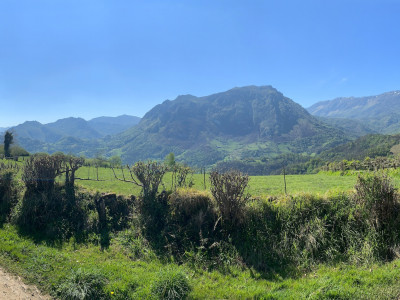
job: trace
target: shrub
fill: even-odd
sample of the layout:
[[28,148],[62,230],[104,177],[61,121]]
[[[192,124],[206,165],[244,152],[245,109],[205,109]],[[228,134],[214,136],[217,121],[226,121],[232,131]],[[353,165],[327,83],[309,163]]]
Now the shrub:
[[58,286],[57,294],[60,299],[71,300],[101,299],[105,299],[106,297],[104,290],[105,285],[107,280],[104,275],[96,271],[89,272],[80,268],[79,269],[72,271],[71,275],[62,283]]
[[[22,200],[15,209],[14,217],[18,225],[26,231],[32,233],[36,232],[48,238],[56,238],[67,237],[77,233],[82,230],[86,222],[87,215],[80,203],[76,200],[74,185],[75,172],[82,164],[82,159],[58,154],[50,156],[46,154],[36,154],[28,159],[25,163],[22,174],[22,179],[26,187],[26,190]],[[56,182],[56,177],[60,175],[65,173],[66,181],[64,187]]]
[[281,220],[282,220],[281,215],[275,204],[267,200],[257,199],[247,207],[246,207],[243,221],[243,225],[240,229],[240,233],[234,241],[236,247],[245,262],[259,270],[264,271],[268,271],[274,265],[279,264],[279,260],[282,256],[282,252],[279,247],[281,239],[280,235],[282,227]]
[[214,202],[213,202],[208,193],[192,189],[180,189],[170,195],[168,199],[169,206],[168,221],[167,219],[169,236],[173,243],[178,247],[195,245],[199,246],[204,243],[205,240],[212,238],[214,234],[215,224],[218,218]]
[[63,230],[66,230],[63,214],[64,212],[63,198],[60,190],[51,193],[47,192],[33,193],[26,191],[22,201],[15,207],[15,214],[16,222],[24,231],[32,233],[37,232],[45,235],[50,238],[59,237]]
[[62,160],[58,156],[40,155],[36,155],[31,157],[25,162],[22,175],[22,179],[29,193],[30,192],[43,192],[52,193],[54,186],[56,177],[61,173],[61,168]]
[[138,206],[140,214],[140,219],[145,232],[148,238],[160,240],[161,236],[160,234],[163,230],[165,226],[168,209],[168,195],[164,190],[161,194],[157,195],[160,184],[167,169],[165,165],[154,161],[149,161],[147,162],[138,162],[129,169],[133,183],[141,187],[142,191],[141,196],[138,200]]
[[372,174],[368,174],[364,176],[358,176],[357,184],[355,186],[356,193],[355,194],[355,199],[357,203],[361,208],[365,209],[368,215],[366,217],[368,222],[375,230],[387,232],[391,230],[394,222],[398,214],[399,205],[398,198],[395,187],[387,175],[382,173],[374,173]]
[[302,194],[286,198],[277,204],[278,215],[280,226],[278,244],[277,248],[280,261],[288,263],[289,262],[304,267],[330,260],[331,261],[346,259],[345,254],[351,243],[359,244],[359,228],[354,220],[354,207],[352,199],[347,194],[341,194],[325,196],[321,196],[309,194]]
[[135,196],[128,197],[118,196],[113,193],[105,194],[101,194],[97,193],[95,196],[91,195],[91,198],[94,198],[95,205],[99,216],[99,228],[103,228],[108,226],[110,230],[117,231],[127,228],[128,224],[132,217],[133,209],[133,204],[135,200]]
[[[144,199],[154,199],[157,194],[160,183],[161,184],[163,177],[167,170],[166,166],[160,163],[154,161],[142,162],[141,161],[134,164],[130,170],[134,174],[140,182],[138,185],[142,187],[142,194]],[[135,182],[134,178],[132,178]]]
[[158,299],[166,299],[170,300],[177,299],[186,299],[191,291],[191,287],[188,279],[185,274],[181,271],[172,269],[173,268],[167,268],[166,270],[162,270],[158,275],[156,280],[153,282],[151,290],[152,295]]
[[12,209],[18,202],[18,184],[15,178],[15,171],[6,169],[4,170],[0,170],[0,224],[8,219]]
[[399,239],[397,231],[400,224],[399,215],[399,206],[398,195],[394,186],[387,174],[374,172],[375,173],[359,176],[355,188],[356,191],[354,197],[357,207],[357,219],[360,224],[367,224],[364,227],[364,235],[368,240],[374,242],[368,243],[380,258],[387,259],[393,258],[396,254],[394,249],[399,242]]
[[220,212],[224,228],[231,232],[235,227],[241,223],[243,215],[243,210],[250,197],[248,194],[244,194],[248,185],[249,179],[248,175],[245,175],[238,171],[231,171],[224,173],[219,173],[218,170],[210,173],[211,192],[215,199]]
[[193,181],[192,176],[194,172],[194,170],[184,164],[174,163],[172,167],[171,165],[169,168],[172,172],[172,189],[176,188],[189,187],[193,186]]

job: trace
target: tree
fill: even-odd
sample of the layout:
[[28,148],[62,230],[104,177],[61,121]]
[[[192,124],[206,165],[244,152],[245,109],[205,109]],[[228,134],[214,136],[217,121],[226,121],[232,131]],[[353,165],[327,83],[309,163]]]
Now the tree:
[[4,153],[6,158],[12,157],[11,156],[10,147],[13,142],[13,135],[10,131],[6,131],[4,138]]
[[112,168],[113,167],[121,167],[122,165],[122,161],[120,156],[116,155],[111,157],[110,156],[109,160],[108,160]]
[[175,165],[176,161],[175,163],[175,156],[173,152],[170,152],[165,158],[165,165],[170,169],[172,169]]

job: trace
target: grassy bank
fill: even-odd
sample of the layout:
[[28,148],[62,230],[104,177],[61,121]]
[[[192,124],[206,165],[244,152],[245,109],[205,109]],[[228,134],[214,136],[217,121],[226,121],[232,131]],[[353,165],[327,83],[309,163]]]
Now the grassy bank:
[[159,278],[163,271],[178,270],[187,276],[193,288],[188,298],[197,299],[247,299],[251,298],[260,299],[397,299],[400,295],[400,260],[384,264],[374,264],[363,266],[354,266],[345,264],[318,266],[307,272],[285,275],[276,273],[270,274],[262,274],[253,269],[241,268],[234,266],[229,267],[225,272],[215,271],[209,272],[186,264],[178,265],[170,261],[162,261],[149,253],[147,258],[133,259],[132,254],[123,250],[123,246],[120,239],[116,236],[112,241],[109,250],[101,251],[99,247],[92,244],[77,244],[72,241],[56,246],[50,246],[43,243],[36,243],[30,239],[19,235],[14,226],[6,225],[0,229],[0,263],[12,272],[21,276],[30,282],[36,284],[45,291],[57,296],[57,287],[78,270],[103,274],[106,279],[106,298],[115,299],[151,299],[155,298],[151,291],[153,285]]

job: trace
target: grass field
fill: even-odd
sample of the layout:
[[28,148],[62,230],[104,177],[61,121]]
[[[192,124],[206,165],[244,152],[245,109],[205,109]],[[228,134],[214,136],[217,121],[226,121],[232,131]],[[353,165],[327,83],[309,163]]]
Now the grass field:
[[[299,175],[286,175],[287,194],[302,193],[317,193],[324,194],[329,191],[345,191],[352,190],[356,181],[356,175],[342,176],[338,174],[319,173],[321,174]],[[89,190],[108,193],[115,192],[124,195],[137,195],[141,188],[132,183],[123,182],[116,180],[112,170],[108,168],[98,168],[98,174],[96,169],[92,167],[83,167],[77,171],[77,177],[94,179],[98,179],[101,181],[94,181],[78,180],[76,184]],[[285,193],[283,175],[275,175],[271,176],[251,176],[248,191],[253,197],[264,197],[281,195]],[[205,184],[203,175],[194,173],[193,178],[194,188],[200,190],[209,189],[210,185],[207,174]],[[164,177],[164,185],[167,189],[171,189],[171,173],[167,173]],[[116,170],[117,177],[123,179],[121,170]],[[125,178],[130,180],[129,173],[125,171]]]
[[[352,172],[342,177],[340,172],[330,173],[332,172],[321,172],[317,174],[295,175],[286,175],[286,188],[287,194],[308,193],[315,193],[324,194],[331,191],[342,191],[344,192],[352,190],[357,178],[357,172]],[[76,176],[83,179],[92,179],[90,180],[77,180],[76,184],[90,191],[97,191],[105,193],[115,193],[123,195],[138,195],[140,192],[140,187],[132,183],[124,182],[115,179],[112,169],[108,168],[85,167],[80,168],[77,172]],[[250,179],[248,192],[255,197],[263,197],[283,195],[285,192],[283,175],[271,175],[269,176],[250,176]],[[210,185],[208,174],[204,180],[203,174],[194,174],[192,178],[194,185],[193,187],[200,190],[209,189]],[[400,188],[400,170],[391,170],[387,171],[392,178],[396,186]],[[131,180],[129,172],[125,169],[124,173],[119,169],[115,169],[117,178]],[[172,184],[171,173],[167,173],[164,177],[163,182],[165,188],[170,190]],[[160,190],[164,187],[160,185]]]

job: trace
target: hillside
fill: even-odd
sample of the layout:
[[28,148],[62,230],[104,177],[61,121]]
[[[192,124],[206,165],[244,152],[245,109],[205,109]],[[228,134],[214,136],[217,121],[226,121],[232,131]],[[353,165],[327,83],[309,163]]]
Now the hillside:
[[167,100],[156,106],[146,114],[138,125],[113,138],[108,146],[112,149],[111,154],[121,154],[124,161],[129,163],[139,160],[150,159],[162,159],[170,152],[174,152],[179,160],[198,166],[211,165],[221,160],[240,159],[246,157],[258,157],[266,155],[273,156],[281,153],[296,152],[315,153],[349,140],[342,131],[333,128],[316,119],[298,104],[286,97],[271,86],[249,86],[240,88],[235,88],[228,91],[203,97],[198,97],[190,95],[179,96],[174,101]]
[[307,109],[313,115],[323,117],[353,119],[360,120],[369,130],[381,133],[396,133],[400,132],[400,91],[394,91],[374,96],[362,97],[339,98],[332,100],[318,102]]
[[394,146],[400,144],[400,135],[389,135],[371,134],[358,138],[357,140],[349,142],[345,144],[339,145],[331,149],[325,151],[321,153],[319,157],[324,160],[329,161],[341,160],[345,159],[350,160],[361,160],[367,157],[373,158],[379,156],[386,156],[392,154],[392,150]]
[[107,135],[120,133],[129,128],[137,124],[140,118],[131,116],[124,115],[117,117],[100,117],[87,121],[81,118],[73,118],[73,117],[57,120],[56,122],[45,124],[35,121],[29,121],[9,129],[14,133],[15,141],[30,152],[46,152],[51,153],[59,151],[76,154],[84,154],[90,156],[94,155],[103,149],[101,139]]
[[140,118],[135,116],[122,115],[117,117],[105,117],[105,116],[92,119],[88,121],[89,125],[98,132],[102,134],[102,136],[117,134],[122,132],[136,125],[140,122]]
[[333,127],[341,130],[347,133],[350,137],[355,138],[361,137],[368,134],[373,134],[378,132],[371,128],[364,122],[360,120],[354,119],[336,118],[328,117],[317,117],[319,120]]

